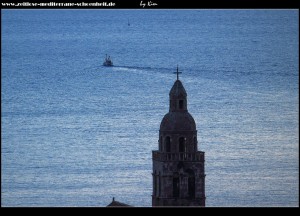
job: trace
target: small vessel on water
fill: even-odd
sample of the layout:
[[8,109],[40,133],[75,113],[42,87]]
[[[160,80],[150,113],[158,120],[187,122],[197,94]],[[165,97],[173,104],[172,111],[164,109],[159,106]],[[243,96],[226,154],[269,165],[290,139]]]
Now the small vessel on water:
[[113,63],[111,59],[110,60],[110,56],[107,57],[107,53],[106,56],[105,60],[103,64],[103,66],[113,66]]

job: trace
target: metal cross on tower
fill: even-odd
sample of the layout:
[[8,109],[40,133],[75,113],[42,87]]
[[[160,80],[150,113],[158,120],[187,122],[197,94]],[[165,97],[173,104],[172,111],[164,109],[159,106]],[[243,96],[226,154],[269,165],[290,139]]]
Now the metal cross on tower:
[[178,64],[177,67],[177,71],[173,73],[175,74],[176,72],[177,76],[177,80],[179,80],[179,74],[183,73],[181,72],[179,72],[178,69]]

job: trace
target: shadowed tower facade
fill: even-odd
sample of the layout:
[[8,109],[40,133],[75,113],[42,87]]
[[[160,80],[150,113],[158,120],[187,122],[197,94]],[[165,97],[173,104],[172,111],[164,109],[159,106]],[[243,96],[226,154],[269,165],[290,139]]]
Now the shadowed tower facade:
[[183,85],[179,78],[179,73],[177,67],[177,79],[170,91],[169,96],[170,98],[169,111],[162,120],[160,127],[159,133],[158,150],[154,150],[152,153],[153,167],[153,183],[152,206],[205,206],[205,185],[204,152],[198,150],[198,146],[196,125],[194,120],[187,108],[187,94]]

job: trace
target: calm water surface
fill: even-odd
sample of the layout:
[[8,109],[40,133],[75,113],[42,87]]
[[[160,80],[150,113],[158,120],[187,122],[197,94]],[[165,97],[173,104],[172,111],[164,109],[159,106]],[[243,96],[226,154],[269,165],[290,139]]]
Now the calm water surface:
[[[151,206],[152,182],[152,164],[151,151],[158,148],[158,132],[161,120],[168,111],[168,94],[176,78],[174,74],[177,64],[182,72],[181,79],[188,94],[188,108],[197,123],[199,149],[206,152],[206,186],[207,206],[299,206],[299,29],[299,14],[297,10],[2,10],[1,99],[1,206],[107,206],[114,197],[119,201],[136,206]],[[109,69],[101,66],[106,53],[112,56],[115,66]],[[126,25],[129,18],[131,25]]]

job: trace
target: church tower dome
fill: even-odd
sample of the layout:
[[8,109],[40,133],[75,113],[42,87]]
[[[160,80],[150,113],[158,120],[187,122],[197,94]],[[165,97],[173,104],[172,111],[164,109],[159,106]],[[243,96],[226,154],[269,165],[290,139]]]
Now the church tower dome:
[[196,124],[192,115],[188,112],[187,105],[187,93],[182,83],[179,78],[178,66],[177,69],[177,79],[173,85],[169,93],[169,111],[163,118],[160,125],[158,146],[158,150],[152,152],[153,164],[153,185],[152,206],[205,206],[205,185],[204,162],[204,152],[198,151],[198,146]]
[[174,84],[170,91],[169,96],[170,100],[169,109],[169,113],[166,114],[163,119],[160,126],[160,131],[196,131],[196,126],[195,122],[193,118],[189,113],[187,109],[187,94],[185,89],[183,86],[182,82],[178,79],[177,79]]
[[182,112],[168,112],[164,117],[161,122],[160,129],[160,131],[196,131],[196,125],[194,120],[190,113],[186,112],[180,113]]

